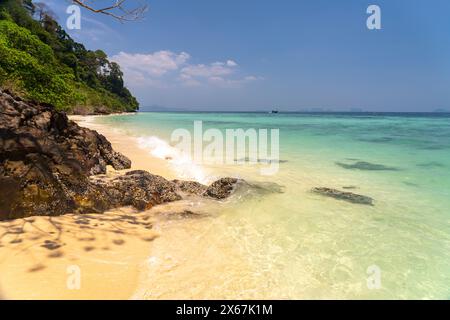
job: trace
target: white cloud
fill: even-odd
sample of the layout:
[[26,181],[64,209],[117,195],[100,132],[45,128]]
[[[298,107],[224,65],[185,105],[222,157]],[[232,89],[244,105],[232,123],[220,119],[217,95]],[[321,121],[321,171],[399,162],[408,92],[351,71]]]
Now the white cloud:
[[228,66],[228,63],[219,62],[215,62],[208,65],[203,64],[191,65],[185,67],[181,70],[181,74],[193,77],[201,77],[208,78],[212,77],[229,75],[234,72],[233,67]]
[[158,77],[163,75],[170,71],[176,70],[190,58],[189,54],[182,52],[178,54],[166,50],[164,51],[159,51],[148,54],[130,54],[125,52],[121,52],[118,54],[111,57],[111,60],[117,62],[125,72],[132,70],[137,71],[152,77]]
[[202,85],[202,83],[198,80],[194,79],[192,76],[185,74],[180,74],[177,80],[180,81],[183,86],[190,87],[197,87]]
[[187,87],[196,87],[204,85],[210,85],[222,87],[234,87],[260,78],[252,76],[239,76],[238,64],[233,60],[229,59],[224,62],[215,62],[208,64],[189,64],[188,62],[191,57],[187,52],[177,53],[167,50],[146,54],[121,52],[111,57],[111,60],[116,62],[120,65],[123,72],[125,80],[130,87],[139,86],[166,87],[180,85]]

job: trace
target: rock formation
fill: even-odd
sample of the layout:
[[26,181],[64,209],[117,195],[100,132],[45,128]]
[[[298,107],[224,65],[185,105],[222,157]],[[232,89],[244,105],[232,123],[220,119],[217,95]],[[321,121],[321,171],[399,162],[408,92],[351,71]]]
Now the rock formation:
[[111,145],[105,137],[95,131],[81,127],[68,119],[65,113],[57,111],[50,105],[24,101],[8,92],[0,91],[0,220],[37,215],[58,215],[70,212],[102,212],[110,208],[131,205],[141,210],[147,209],[156,204],[179,200],[186,194],[193,194],[221,199],[229,196],[237,179],[224,178],[207,187],[196,182],[182,181],[170,181],[144,171],[132,171],[112,180],[98,179],[91,176],[106,173],[106,166],[111,165],[115,170],[129,169],[132,163],[128,158],[112,149]]

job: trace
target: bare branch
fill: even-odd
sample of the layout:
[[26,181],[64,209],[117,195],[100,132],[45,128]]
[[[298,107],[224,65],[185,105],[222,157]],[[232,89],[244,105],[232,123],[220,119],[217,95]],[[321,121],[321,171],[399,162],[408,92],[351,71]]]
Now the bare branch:
[[95,8],[91,3],[95,1],[83,0],[70,0],[73,2],[84,8],[93,12],[107,15],[119,20],[120,21],[133,21],[141,19],[144,15],[148,8],[148,4],[141,4],[135,7],[130,9],[125,6],[126,0],[111,0],[112,4],[108,6],[101,8]]

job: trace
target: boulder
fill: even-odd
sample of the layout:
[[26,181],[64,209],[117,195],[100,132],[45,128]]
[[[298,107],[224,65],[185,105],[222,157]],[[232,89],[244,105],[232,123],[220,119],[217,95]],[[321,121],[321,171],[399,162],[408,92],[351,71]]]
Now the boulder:
[[155,205],[167,202],[181,200],[182,198],[176,191],[176,186],[173,182],[169,181],[162,177],[142,170],[135,170],[127,173],[110,181],[103,185],[104,189],[107,192],[109,200],[114,207],[131,205],[140,210],[144,210],[149,209]]
[[65,113],[57,111],[50,105],[24,101],[8,92],[0,90],[0,192],[2,196],[0,200],[0,219],[7,219],[35,215],[56,215],[82,208],[87,203],[95,202],[100,209],[107,206],[94,195],[102,192],[89,183],[88,176],[94,174],[105,173],[107,164],[119,170],[131,167],[131,161],[120,153],[114,151],[105,137],[94,131],[81,127],[68,119]]
[[198,182],[192,181],[174,180],[172,181],[180,192],[188,194],[201,195],[207,190],[207,186],[204,185]]
[[232,192],[233,191],[235,186],[239,180],[235,178],[231,178],[227,177],[229,178],[222,178],[214,182],[204,191],[203,195],[213,198],[218,199],[224,199],[228,197]]

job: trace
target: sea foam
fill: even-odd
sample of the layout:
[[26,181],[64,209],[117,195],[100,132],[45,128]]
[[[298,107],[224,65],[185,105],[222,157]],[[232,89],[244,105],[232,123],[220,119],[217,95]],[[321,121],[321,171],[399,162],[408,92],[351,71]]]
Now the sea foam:
[[151,155],[157,158],[167,160],[171,168],[177,175],[181,179],[193,180],[205,184],[210,182],[205,173],[204,168],[194,162],[191,155],[182,152],[178,149],[172,146],[161,138],[154,136],[145,136],[137,138],[139,147],[150,152]]

